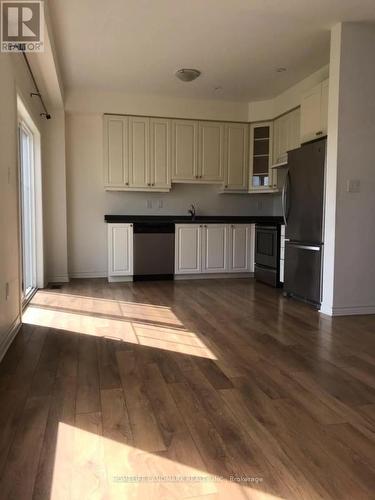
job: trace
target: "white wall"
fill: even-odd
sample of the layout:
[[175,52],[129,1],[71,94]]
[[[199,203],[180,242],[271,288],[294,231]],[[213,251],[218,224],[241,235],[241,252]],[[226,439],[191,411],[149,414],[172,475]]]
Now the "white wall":
[[[373,215],[375,211],[375,175],[374,152],[375,128],[375,67],[373,63],[375,50],[375,26],[370,24],[344,23],[332,29],[331,56],[331,73],[329,94],[328,145],[327,172],[325,247],[324,282],[322,312],[333,314],[375,313],[375,266],[374,262],[375,234],[375,226]],[[347,193],[347,182],[350,178],[360,180],[360,193]]]
[[236,102],[216,100],[200,100],[176,98],[163,97],[156,95],[138,95],[115,92],[97,91],[87,89],[83,90],[71,90],[66,93],[65,111],[75,113],[112,113],[184,118],[220,120],[227,121],[248,121],[248,106],[246,102]]
[[269,100],[250,102],[248,108],[248,121],[254,121],[271,120],[301,105],[302,95],[307,91],[328,78],[329,74],[329,65],[327,65],[307,77],[274,98]]
[[[248,214],[269,215],[273,213],[272,195],[218,194],[219,186],[211,186],[173,185],[171,193],[142,193],[106,192],[103,187],[102,140],[103,133],[102,124],[102,114],[68,114],[66,122],[67,156],[68,239],[69,243],[69,276],[105,276],[107,272],[106,225],[104,221],[104,214],[182,214],[187,215],[187,209],[192,202],[197,206],[198,214],[244,215]],[[153,209],[147,209],[146,200],[152,200]],[[160,200],[163,204],[163,208],[157,208]]]
[[[26,67],[21,55],[0,54],[0,153],[0,289],[0,360],[8,345],[11,335],[19,323],[21,314],[20,305],[19,232],[18,201],[18,171],[17,148],[17,91],[21,94],[28,111],[40,130],[40,119],[37,104],[30,99],[30,93],[32,86]],[[7,298],[5,292],[7,282],[9,287],[9,293]]]
[[45,265],[47,281],[68,281],[67,226],[66,187],[65,129],[65,114],[63,109],[51,109],[50,111],[52,118],[49,120],[44,120],[42,129],[43,139],[43,188],[45,243]]

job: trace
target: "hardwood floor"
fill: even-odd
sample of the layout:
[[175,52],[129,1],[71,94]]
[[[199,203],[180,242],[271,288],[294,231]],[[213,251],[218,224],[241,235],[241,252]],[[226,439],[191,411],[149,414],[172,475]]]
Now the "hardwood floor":
[[24,324],[0,366],[0,500],[57,499],[265,499],[374,499],[375,482],[375,316],[328,318],[302,304],[283,298],[279,291],[247,279],[175,282],[108,284],[103,280],[74,280],[60,289],[42,290],[36,294],[24,316]]

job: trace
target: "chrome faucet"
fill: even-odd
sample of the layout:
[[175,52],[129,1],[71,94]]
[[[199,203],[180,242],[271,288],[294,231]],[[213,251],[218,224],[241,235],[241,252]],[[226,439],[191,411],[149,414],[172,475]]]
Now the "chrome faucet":
[[188,212],[191,216],[192,220],[194,220],[196,216],[196,209],[194,205],[192,203],[188,211]]

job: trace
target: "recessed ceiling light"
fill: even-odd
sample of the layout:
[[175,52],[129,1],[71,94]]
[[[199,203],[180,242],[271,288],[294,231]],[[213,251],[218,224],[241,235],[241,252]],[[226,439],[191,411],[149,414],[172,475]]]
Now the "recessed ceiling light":
[[279,73],[281,73],[287,71],[287,68],[283,67],[280,67],[275,70]]
[[200,70],[194,69],[183,68],[176,71],[175,76],[184,82],[189,82],[194,80],[199,77],[201,74]]

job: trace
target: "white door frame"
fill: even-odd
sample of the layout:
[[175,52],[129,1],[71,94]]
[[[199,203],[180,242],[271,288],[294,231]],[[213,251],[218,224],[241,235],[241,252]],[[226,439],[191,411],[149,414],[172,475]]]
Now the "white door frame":
[[[29,132],[32,138],[32,146],[33,180],[33,190],[34,200],[33,200],[35,227],[35,282],[36,288],[43,288],[45,285],[43,228],[42,183],[41,148],[41,135],[39,129],[32,118],[23,101],[18,93],[17,98],[18,126]],[[22,296],[22,237],[21,216],[22,212],[21,199],[21,193],[19,190],[19,219],[20,223],[19,234],[20,258],[20,296]],[[18,165],[19,189],[21,188],[21,166],[19,157]]]

